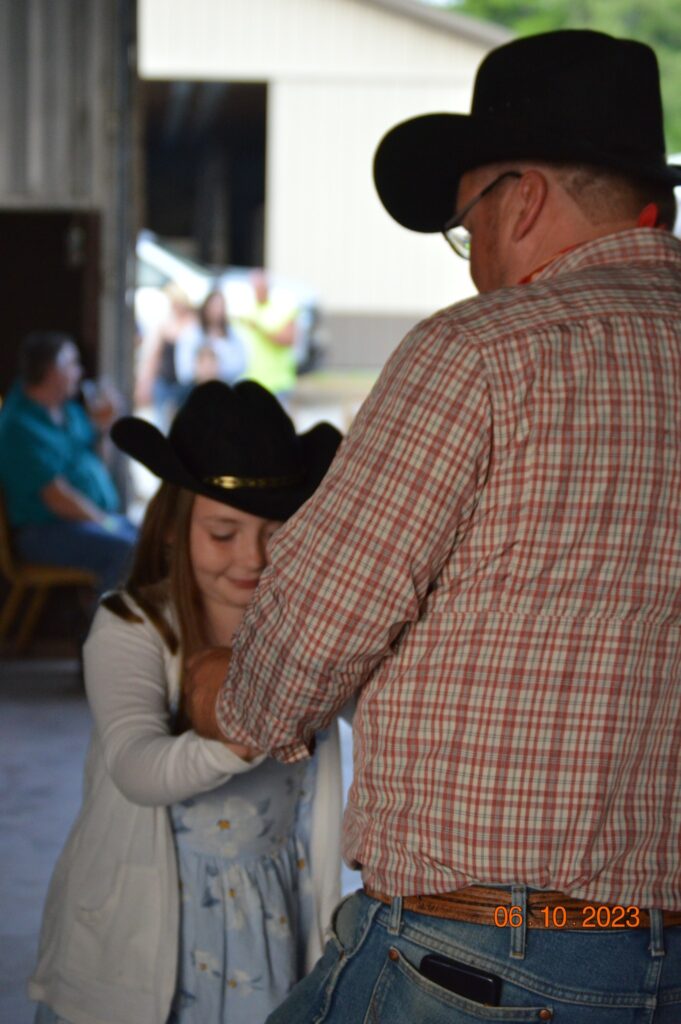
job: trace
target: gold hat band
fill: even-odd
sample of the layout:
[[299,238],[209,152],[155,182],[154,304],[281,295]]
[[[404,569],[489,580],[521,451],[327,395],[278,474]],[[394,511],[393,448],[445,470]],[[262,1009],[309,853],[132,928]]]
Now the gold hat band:
[[230,490],[243,488],[256,489],[275,489],[290,486],[301,482],[304,477],[303,473],[294,476],[272,477],[251,477],[221,476],[204,478],[204,483]]

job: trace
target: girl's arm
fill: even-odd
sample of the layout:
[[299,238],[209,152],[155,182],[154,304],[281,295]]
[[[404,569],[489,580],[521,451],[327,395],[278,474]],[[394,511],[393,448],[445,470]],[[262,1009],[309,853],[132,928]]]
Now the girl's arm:
[[125,621],[107,609],[100,606],[84,648],[85,686],[108,772],[119,789],[131,802],[143,805],[167,805],[219,786],[233,775],[249,770],[263,760],[264,754],[246,763],[223,743],[202,739],[192,729],[178,736],[172,735],[173,717],[169,705],[166,672],[170,660],[159,633],[146,619],[138,624]]

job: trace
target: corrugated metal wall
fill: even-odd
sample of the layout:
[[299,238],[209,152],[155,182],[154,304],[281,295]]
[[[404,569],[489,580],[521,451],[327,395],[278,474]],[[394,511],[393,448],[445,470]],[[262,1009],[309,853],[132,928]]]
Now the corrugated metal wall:
[[3,205],[39,202],[52,205],[95,205],[103,199],[107,180],[105,151],[106,141],[101,129],[112,112],[106,99],[111,90],[114,50],[105,50],[104,39],[111,41],[112,2],[105,0],[1,0],[0,11],[0,197]]
[[131,189],[133,89],[136,71],[132,49],[136,26],[136,0],[0,0],[0,210],[84,210],[101,215],[99,274],[101,284],[99,322],[100,328],[99,369],[125,386],[130,374],[132,344],[129,315],[125,306],[126,258],[131,236]]

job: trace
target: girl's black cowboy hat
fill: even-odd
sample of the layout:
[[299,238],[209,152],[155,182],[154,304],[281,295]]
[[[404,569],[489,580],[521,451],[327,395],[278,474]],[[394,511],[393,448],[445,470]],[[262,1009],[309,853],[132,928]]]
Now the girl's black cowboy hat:
[[243,381],[232,387],[219,381],[211,381],[194,388],[176,415],[167,437],[147,421],[131,416],[120,418],[112,427],[111,436],[117,446],[163,480],[263,518],[282,520],[289,518],[313,493],[327,471],[341,440],[341,433],[329,423],[321,422],[299,436],[291,420],[275,397],[255,381]]
[[405,121],[391,129],[380,142],[374,160],[374,179],[379,196],[389,214],[403,226],[421,232],[438,232],[453,214],[460,176],[470,169],[505,160],[538,160],[587,164],[624,173],[642,181],[681,185],[681,168],[666,164],[662,108],[657,61],[653,49],[641,43],[587,30],[562,30],[514,40],[490,52],[480,65],[476,78],[470,114],[433,113]]

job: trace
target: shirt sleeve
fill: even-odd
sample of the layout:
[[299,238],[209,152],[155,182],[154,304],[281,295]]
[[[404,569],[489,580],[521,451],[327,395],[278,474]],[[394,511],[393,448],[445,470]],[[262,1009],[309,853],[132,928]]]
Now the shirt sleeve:
[[146,620],[141,623],[129,623],[102,606],[98,611],[84,648],[85,686],[108,772],[123,795],[133,803],[150,806],[166,805],[219,786],[235,774],[250,770],[263,760],[263,756],[246,763],[220,742],[202,739],[193,731],[172,736],[172,717],[168,701],[163,642],[157,630]]
[[414,329],[392,357],[354,423],[327,476],[313,498],[277,534],[271,546],[271,559],[236,639],[229,675],[217,704],[218,723],[225,734],[268,751],[281,760],[292,761],[308,756],[315,731],[323,727],[390,653],[400,634],[418,619],[429,591],[463,534],[484,486],[492,447],[492,412],[483,361],[475,346],[455,336],[450,323],[438,315]]

